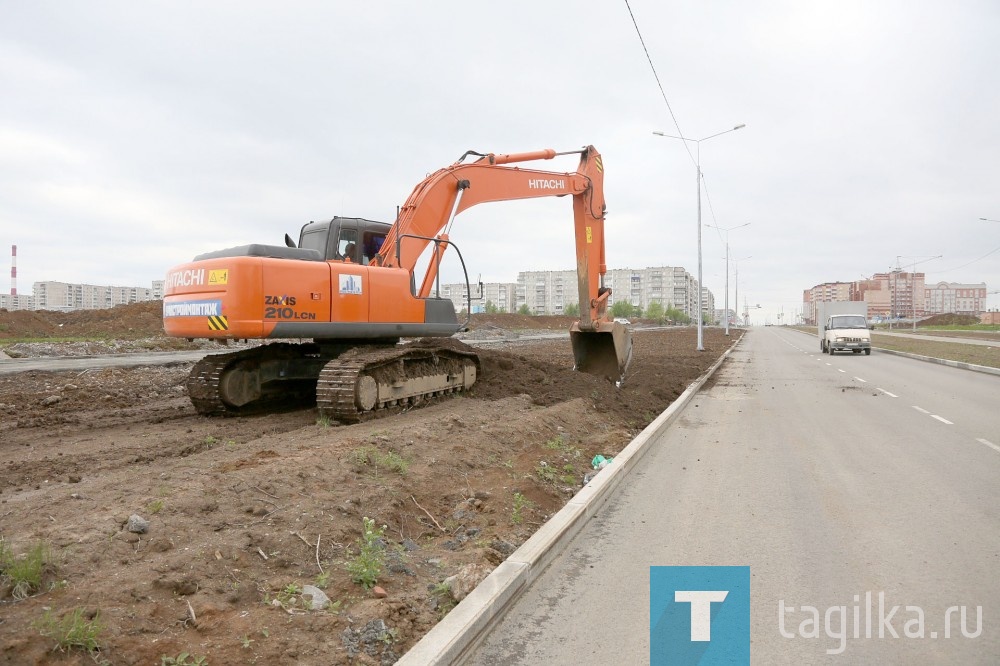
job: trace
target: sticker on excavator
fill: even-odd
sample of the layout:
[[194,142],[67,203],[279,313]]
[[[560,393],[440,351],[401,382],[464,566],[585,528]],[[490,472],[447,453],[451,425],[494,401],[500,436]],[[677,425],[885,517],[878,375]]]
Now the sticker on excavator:
[[208,316],[219,316],[221,313],[222,305],[221,300],[197,300],[195,301],[178,301],[164,303],[163,308],[163,317]]
[[362,276],[350,274],[339,274],[339,294],[348,294],[359,295],[363,293],[362,282]]
[[592,242],[592,229],[589,225],[586,228],[586,242],[589,244],[593,243]]
[[210,330],[219,331],[224,331],[229,329],[228,321],[228,317],[224,315],[220,315],[218,316],[212,316],[208,317],[208,326]]
[[208,283],[211,285],[226,285],[228,282],[228,269],[217,269],[209,271]]

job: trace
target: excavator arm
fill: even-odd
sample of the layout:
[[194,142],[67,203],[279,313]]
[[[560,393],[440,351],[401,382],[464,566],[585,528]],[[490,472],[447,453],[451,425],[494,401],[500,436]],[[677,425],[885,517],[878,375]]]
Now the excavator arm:
[[[580,319],[571,330],[577,368],[620,381],[631,359],[631,335],[621,324],[611,322],[607,313],[610,290],[603,287],[603,277],[606,273],[604,226],[606,207],[603,184],[604,168],[600,154],[592,145],[579,150],[558,153],[552,149],[501,155],[468,153],[451,166],[436,171],[416,186],[403,206],[373,264],[400,267],[412,271],[429,244],[435,244],[417,296],[427,297],[437,276],[443,254],[447,247],[446,240],[455,215],[473,206],[487,202],[571,195],[573,199]],[[580,154],[580,164],[575,172],[563,173],[511,166],[523,162],[548,159],[567,154]],[[478,155],[479,159],[468,164],[463,161],[471,154]]]
[[[589,146],[581,150],[559,153],[550,149],[514,154],[488,154],[471,163],[458,162],[432,174],[416,186],[402,208],[375,262],[381,265],[402,267],[412,271],[433,237],[448,240],[447,232],[456,215],[480,203],[557,196],[573,196],[579,299],[581,307],[581,329],[588,330],[605,315],[608,293],[602,293],[601,280],[606,271],[604,251],[604,220],[606,208],[603,192],[603,163],[595,147]],[[563,173],[505,165],[544,159],[575,153],[581,155],[577,172]],[[422,297],[428,296],[447,244],[436,245],[418,293]]]

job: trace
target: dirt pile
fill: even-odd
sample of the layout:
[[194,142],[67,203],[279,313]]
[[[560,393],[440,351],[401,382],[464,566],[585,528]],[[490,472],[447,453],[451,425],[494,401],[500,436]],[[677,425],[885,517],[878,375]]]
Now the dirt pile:
[[163,336],[162,317],[162,301],[158,300],[118,306],[113,308],[64,312],[41,310],[36,311],[0,309],[0,339],[21,338],[62,338],[133,339]]
[[943,326],[966,325],[972,325],[980,323],[979,317],[972,315],[964,315],[948,313],[933,316],[919,321],[919,326]]
[[[114,664],[156,664],[185,652],[214,664],[256,663],[363,664],[392,663],[454,606],[456,592],[504,560],[580,488],[596,453],[612,457],[726,349],[730,341],[718,329],[705,329],[706,352],[696,352],[694,328],[635,332],[635,360],[622,390],[592,376],[573,372],[569,340],[510,343],[480,351],[485,369],[470,393],[384,419],[348,426],[324,423],[313,409],[241,418],[207,418],[196,415],[182,388],[191,364],[53,373],[31,372],[0,376],[0,530],[8,551],[20,556],[40,542],[51,551],[40,588],[17,600],[11,582],[0,583],[0,664],[90,664],[78,649],[61,653],[40,633],[46,617],[97,618],[101,660]],[[307,585],[322,589],[331,601],[326,609],[312,609]],[[357,572],[376,571],[377,591],[356,582]],[[367,545],[381,562],[363,558],[365,519],[370,519]],[[149,522],[144,532],[137,529],[133,514]]]

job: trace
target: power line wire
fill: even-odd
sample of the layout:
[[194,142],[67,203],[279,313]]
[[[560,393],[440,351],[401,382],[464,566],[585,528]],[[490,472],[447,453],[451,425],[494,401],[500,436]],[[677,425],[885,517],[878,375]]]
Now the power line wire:
[[963,268],[978,262],[1000,251],[1000,247],[997,247],[981,257],[965,264],[952,268],[939,271],[929,272],[927,274],[937,274],[949,272]]
[[[661,94],[677,132],[680,137],[685,138],[681,129],[667,97],[662,84],[654,66],[633,12],[629,4],[628,0],[624,0],[637,34]],[[693,163],[697,163],[691,152],[687,141],[683,141],[684,147]]]

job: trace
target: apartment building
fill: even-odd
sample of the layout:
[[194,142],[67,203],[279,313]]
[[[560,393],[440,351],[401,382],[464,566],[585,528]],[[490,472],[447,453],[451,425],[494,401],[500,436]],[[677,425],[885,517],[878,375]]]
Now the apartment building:
[[984,310],[987,298],[987,285],[983,283],[970,284],[966,283],[939,282],[933,285],[925,285],[925,273],[900,271],[873,274],[871,278],[850,282],[825,283],[803,291],[803,318],[810,323],[815,323],[815,302],[846,300],[867,302],[868,316],[877,319],[921,317],[934,314],[949,313],[978,315]]
[[[664,308],[675,307],[694,319],[697,308],[697,280],[681,267],[660,266],[641,269],[610,269],[605,276],[605,286],[612,290],[611,305],[623,301],[644,310],[652,303],[660,303]],[[566,306],[579,303],[577,275],[575,270],[561,271],[526,271],[518,274],[517,307],[526,304],[531,312],[537,314],[562,314]],[[702,312],[714,313],[714,295],[706,287],[703,291]]]
[[[472,312],[485,312],[489,305],[496,307],[498,312],[516,312],[517,308],[515,304],[517,288],[517,283],[483,283],[481,293],[479,284],[471,284],[471,298]],[[452,300],[456,312],[468,311],[469,303],[466,287],[464,283],[441,284],[441,296]]]
[[954,283],[942,281],[930,286],[925,286],[924,292],[925,308],[928,314],[948,313],[978,315],[984,311],[987,298],[987,287],[985,283],[972,284]]
[[138,287],[119,287],[69,283],[53,281],[46,281],[33,283],[33,307],[37,310],[55,310],[100,309],[109,308],[119,305],[145,301],[155,300],[154,289]]
[[[815,324],[816,310],[815,303],[822,302],[856,300],[852,296],[852,283],[844,282],[829,282],[816,285],[803,291],[803,319],[808,323]],[[859,298],[857,300],[864,300]]]
[[32,296],[19,294],[15,295],[11,294],[0,294],[0,309],[12,310],[33,310],[34,300]]

